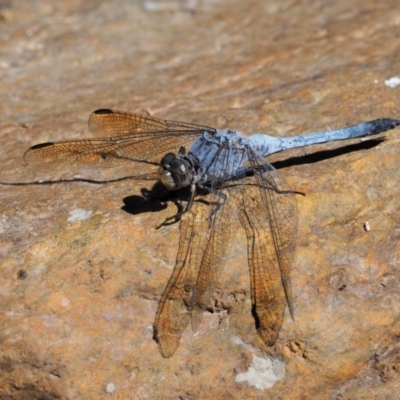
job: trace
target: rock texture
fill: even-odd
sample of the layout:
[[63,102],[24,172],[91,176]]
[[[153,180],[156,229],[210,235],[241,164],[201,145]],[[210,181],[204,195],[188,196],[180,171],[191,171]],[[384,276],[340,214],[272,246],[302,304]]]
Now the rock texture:
[[[187,329],[175,356],[163,360],[151,335],[157,304],[174,267],[179,231],[177,224],[157,230],[153,228],[177,210],[171,203],[166,208],[155,200],[148,206],[137,200],[142,188],[151,188],[151,182],[127,180],[98,184],[79,181],[15,186],[0,185],[0,395],[1,399],[397,399],[400,392],[400,270],[400,159],[400,129],[388,132],[384,141],[337,143],[278,154],[273,160],[292,187],[307,194],[298,198],[300,223],[297,253],[292,274],[296,318],[293,323],[288,314],[275,347],[266,348],[257,337],[250,310],[249,283],[244,235],[240,231],[216,295],[220,311],[205,314],[197,335]],[[278,136],[329,129],[381,117],[399,118],[400,87],[386,86],[384,81],[400,75],[400,7],[397,0],[369,1],[295,1],[155,0],[107,2],[94,0],[54,1],[9,1],[0,1],[0,110],[0,181],[5,182],[33,182],[88,177],[95,180],[110,180],[129,175],[129,166],[108,171],[36,171],[22,164],[22,153],[31,145],[46,141],[88,137],[86,121],[91,111],[105,107],[131,111],[145,111],[160,117],[235,129],[248,133],[265,132]],[[363,229],[368,220],[370,231]]]

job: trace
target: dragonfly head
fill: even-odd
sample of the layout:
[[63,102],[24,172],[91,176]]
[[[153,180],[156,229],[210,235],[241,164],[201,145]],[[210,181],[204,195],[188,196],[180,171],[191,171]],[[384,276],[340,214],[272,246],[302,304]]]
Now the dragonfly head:
[[185,157],[180,154],[171,153],[167,153],[162,159],[158,171],[159,176],[162,183],[170,190],[177,190],[183,187],[189,186],[193,181],[193,167],[191,162],[189,158]]

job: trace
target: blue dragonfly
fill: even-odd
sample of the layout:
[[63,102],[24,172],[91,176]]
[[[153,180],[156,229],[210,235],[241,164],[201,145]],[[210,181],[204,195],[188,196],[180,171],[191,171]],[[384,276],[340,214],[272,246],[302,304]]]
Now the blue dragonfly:
[[27,164],[61,169],[106,168],[128,163],[137,164],[132,173],[138,177],[149,167],[153,178],[161,180],[167,189],[175,191],[189,186],[190,194],[185,209],[167,220],[180,220],[180,241],[174,270],[159,303],[154,325],[154,336],[163,357],[171,357],[178,348],[182,334],[191,321],[193,331],[198,328],[204,310],[212,308],[211,301],[238,227],[242,227],[246,233],[250,274],[252,308],[257,330],[262,340],[270,346],[275,343],[283,323],[286,304],[293,319],[294,314],[293,297],[290,280],[290,271],[295,252],[298,222],[296,194],[277,171],[266,159],[268,155],[290,149],[328,142],[375,135],[400,125],[400,119],[378,119],[335,130],[296,136],[279,138],[260,133],[247,137],[236,131],[225,129],[221,130],[196,124],[164,120],[149,116],[100,108],[89,116],[89,129],[97,138],[37,144],[25,152],[24,159]]

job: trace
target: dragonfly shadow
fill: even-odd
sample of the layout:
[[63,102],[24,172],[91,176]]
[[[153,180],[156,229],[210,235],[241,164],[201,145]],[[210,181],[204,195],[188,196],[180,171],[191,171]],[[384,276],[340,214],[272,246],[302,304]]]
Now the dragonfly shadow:
[[168,206],[168,202],[175,204],[178,210],[177,213],[182,212],[183,210],[182,201],[188,201],[190,194],[190,187],[184,188],[177,191],[169,191],[160,181],[156,181],[150,190],[146,188],[141,188],[141,196],[135,195],[128,196],[123,199],[124,205],[120,208],[124,211],[132,215],[136,215],[149,212],[158,212],[167,208]]
[[377,146],[386,140],[383,136],[380,138],[372,139],[363,141],[359,143],[349,145],[330,150],[324,150],[305,155],[288,158],[284,160],[273,162],[273,166],[277,169],[285,168],[300,165],[311,164],[315,163],[332,158],[338,157],[349,153],[357,151],[366,150]]

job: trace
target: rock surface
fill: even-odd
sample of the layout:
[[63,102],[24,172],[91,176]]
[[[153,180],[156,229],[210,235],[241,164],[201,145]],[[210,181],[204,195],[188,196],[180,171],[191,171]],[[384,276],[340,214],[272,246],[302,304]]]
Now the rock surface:
[[[283,153],[271,158],[292,187],[307,194],[299,197],[299,239],[292,277],[295,305],[295,322],[287,316],[276,345],[266,349],[257,336],[250,308],[248,267],[243,233],[239,233],[217,292],[218,301],[232,308],[230,313],[205,313],[199,333],[184,332],[178,352],[170,359],[162,358],[152,337],[152,326],[159,299],[173,269],[179,235],[178,224],[155,230],[155,226],[177,211],[171,203],[166,209],[155,202],[138,213],[123,211],[124,200],[151,186],[150,182],[125,180],[96,185],[79,181],[15,186],[1,185],[0,198],[0,326],[0,399],[396,399],[400,390],[400,270],[400,159],[400,129],[388,132],[384,141],[335,143]],[[400,75],[400,7],[397,0],[338,2],[302,0],[296,1],[154,0],[109,2],[89,0],[28,2],[12,0],[0,2],[1,59],[0,181],[5,182],[32,182],[87,177],[101,181],[129,175],[129,166],[109,171],[37,171],[22,164],[23,151],[37,142],[89,137],[85,121],[92,110],[105,107],[147,113],[160,117],[235,129],[246,133],[263,132],[279,136],[331,129],[381,117],[399,118],[400,86],[386,85],[384,81]],[[363,229],[368,220],[370,231]]]

